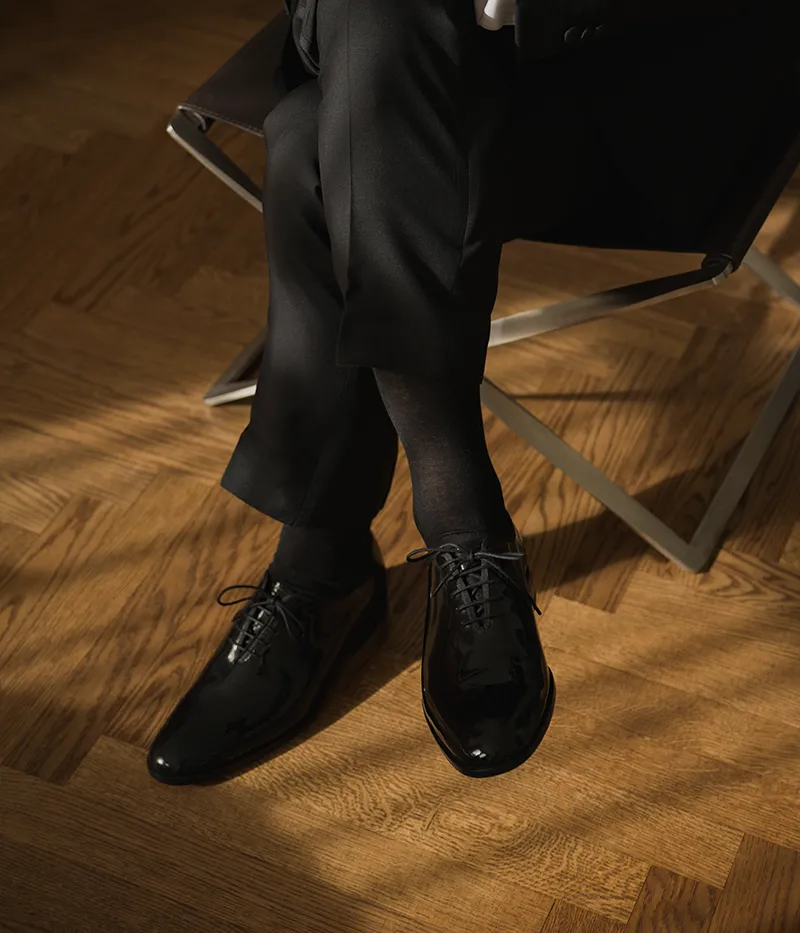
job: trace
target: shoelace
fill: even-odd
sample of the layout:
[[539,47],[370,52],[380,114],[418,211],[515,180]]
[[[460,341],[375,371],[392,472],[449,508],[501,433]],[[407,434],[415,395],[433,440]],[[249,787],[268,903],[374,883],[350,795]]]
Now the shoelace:
[[[493,596],[489,595],[491,581],[484,578],[487,565],[496,571],[502,578],[527,599],[536,613],[541,615],[541,611],[536,603],[535,596],[509,576],[495,561],[525,559],[525,554],[521,552],[496,553],[482,550],[469,551],[455,544],[446,543],[436,548],[420,548],[409,553],[406,558],[407,562],[429,560],[428,587],[431,598],[444,586],[452,581],[457,582],[464,579],[464,586],[459,592],[469,598],[456,609],[468,613],[473,609],[475,618],[464,620],[470,622],[479,621],[487,615],[486,608],[492,603],[505,598],[502,592]],[[446,562],[442,577],[435,589],[431,590],[432,572],[435,557],[445,554],[452,554],[451,559]],[[468,580],[470,575],[478,577],[478,582]]]
[[[280,599],[264,586],[262,581],[261,585],[236,584],[225,587],[217,596],[217,603],[222,606],[228,606],[243,602],[248,604],[234,616],[235,630],[229,636],[228,641],[243,652],[236,661],[246,660],[251,654],[263,659],[269,647],[269,635],[275,632],[278,626],[282,622],[290,636],[298,643],[305,633],[305,626],[301,618],[285,605]],[[223,594],[236,589],[248,589],[253,591],[252,595],[226,601],[222,601]],[[292,595],[306,595],[292,587]]]

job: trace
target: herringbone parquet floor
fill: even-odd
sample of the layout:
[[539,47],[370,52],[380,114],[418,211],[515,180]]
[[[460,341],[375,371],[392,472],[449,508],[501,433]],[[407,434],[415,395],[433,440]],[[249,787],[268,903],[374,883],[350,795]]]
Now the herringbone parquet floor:
[[[166,138],[164,126],[175,103],[227,58],[274,11],[250,0],[115,4],[60,0],[4,10],[0,46],[0,317],[0,930],[70,933],[243,931],[577,933],[796,933],[800,928],[800,408],[794,408],[742,505],[715,566],[700,577],[675,570],[493,418],[486,416],[489,441],[540,590],[542,635],[560,690],[547,740],[526,766],[488,782],[464,779],[443,759],[422,718],[418,681],[426,573],[402,559],[420,541],[411,521],[408,473],[402,461],[389,504],[375,526],[390,570],[392,629],[389,646],[356,681],[338,693],[318,723],[281,755],[227,785],[166,789],[146,776],[144,748],[228,627],[214,596],[226,583],[258,581],[279,529],[222,491],[217,481],[248,414],[246,405],[206,410],[201,393],[265,319],[267,278],[260,218]],[[723,288],[491,352],[487,372],[681,532],[690,532],[800,333],[799,318],[742,269]],[[694,259],[514,244],[506,247],[498,314],[689,267]],[[800,277],[800,185],[792,185],[773,212],[757,245]],[[259,142],[229,133],[223,140],[257,175],[262,156]]]

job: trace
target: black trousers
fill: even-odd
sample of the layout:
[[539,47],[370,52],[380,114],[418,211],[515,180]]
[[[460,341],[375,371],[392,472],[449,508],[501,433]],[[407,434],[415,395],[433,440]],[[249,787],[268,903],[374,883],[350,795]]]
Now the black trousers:
[[222,478],[223,487],[261,512],[289,525],[368,525],[385,503],[395,467],[398,439],[378,394],[372,368],[395,369],[443,379],[482,379],[503,241],[513,238],[520,223],[530,234],[532,217],[544,229],[593,203],[616,185],[577,93],[564,75],[520,108],[515,78],[512,29],[489,32],[476,25],[472,0],[320,0],[317,13],[319,73],[286,95],[264,123],[267,148],[264,212],[270,286],[267,341],[250,418]]

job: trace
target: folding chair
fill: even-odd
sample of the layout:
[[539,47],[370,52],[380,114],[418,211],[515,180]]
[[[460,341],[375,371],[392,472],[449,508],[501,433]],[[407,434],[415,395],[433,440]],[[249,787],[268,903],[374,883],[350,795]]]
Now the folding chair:
[[[666,245],[665,251],[702,254],[698,269],[641,282],[515,314],[493,321],[489,348],[574,326],[621,311],[645,307],[724,283],[743,264],[800,311],[800,286],[752,245],[763,224],[800,162],[800,79],[795,106],[787,116],[787,127],[777,127],[773,137],[764,140],[759,156],[748,163],[748,176],[741,179],[735,195],[706,237],[705,244]],[[482,383],[482,400],[489,410],[548,460],[608,508],[654,548],[684,569],[699,573],[711,562],[731,517],[794,400],[800,392],[800,347],[797,348],[690,541],[686,541],[487,378]],[[278,88],[273,74],[289,27],[289,19],[283,12],[259,32],[178,108],[167,129],[171,136],[200,162],[256,209],[262,211],[261,190],[209,137],[207,133],[216,120],[251,133],[261,135],[264,121],[277,99]],[[234,359],[203,398],[209,406],[253,396],[256,380],[253,374],[264,347],[264,330]]]

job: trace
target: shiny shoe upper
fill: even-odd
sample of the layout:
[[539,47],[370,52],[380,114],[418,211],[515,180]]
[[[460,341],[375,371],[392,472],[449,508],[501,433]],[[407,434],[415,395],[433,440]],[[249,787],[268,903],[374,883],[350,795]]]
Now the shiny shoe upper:
[[227,587],[217,596],[220,604],[246,603],[235,615],[230,630],[186,695],[182,698],[154,740],[148,754],[148,769],[153,777],[166,783],[193,783],[225,776],[227,770],[251,754],[262,752],[287,737],[307,720],[327,684],[346,661],[360,654],[386,620],[386,574],[375,545],[373,571],[366,581],[346,594],[323,599],[318,591],[306,590],[271,579],[269,570],[248,597],[223,602],[222,597],[237,586]]
[[432,733],[453,765],[467,775],[487,776],[511,769],[526,759],[541,740],[548,726],[554,699],[554,683],[544,655],[533,613],[539,611],[530,588],[530,573],[518,531],[513,542],[480,540],[469,546],[445,543],[438,547],[418,549],[407,556],[409,561],[429,559],[429,593],[421,673],[423,705]]

